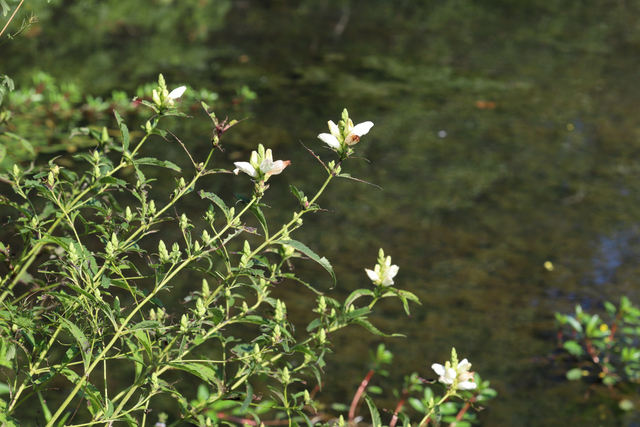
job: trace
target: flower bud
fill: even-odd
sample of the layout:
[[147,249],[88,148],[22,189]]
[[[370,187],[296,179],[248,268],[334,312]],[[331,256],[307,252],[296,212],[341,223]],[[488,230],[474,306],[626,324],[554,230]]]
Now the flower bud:
[[201,298],[198,298],[196,302],[196,312],[199,317],[203,317],[206,313],[206,311],[207,311]]
[[183,213],[180,218],[179,223],[180,229],[184,231],[187,227],[188,227],[189,223],[187,216]]
[[181,333],[185,333],[188,331],[189,321],[188,316],[185,314],[183,314],[181,318],[180,325],[180,331]]
[[169,254],[165,244],[163,240],[160,240],[158,247],[158,252],[160,259],[161,263],[165,263],[169,261]]
[[286,366],[282,369],[281,374],[281,376],[283,384],[289,384],[290,380],[291,380],[289,371],[287,367]]
[[210,294],[210,289],[208,283],[206,279],[203,279],[202,284],[202,288],[201,293],[203,298],[208,298]]
[[131,210],[129,206],[127,206],[125,210],[125,219],[127,222],[131,222],[133,219],[133,215]]
[[155,203],[152,199],[149,203],[148,207],[148,211],[150,215],[155,215],[156,211],[156,208]]
[[202,238],[203,244],[208,246],[211,242],[211,238],[209,234],[205,229],[202,233]]

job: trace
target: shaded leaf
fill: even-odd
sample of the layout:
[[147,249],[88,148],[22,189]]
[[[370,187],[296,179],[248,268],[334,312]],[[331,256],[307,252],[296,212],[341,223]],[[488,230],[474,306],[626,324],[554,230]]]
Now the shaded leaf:
[[382,424],[380,415],[373,401],[369,396],[365,394],[363,397],[367,404],[371,415],[371,419],[373,427],[382,427]]
[[145,157],[146,158],[141,158],[134,161],[135,166],[144,165],[152,165],[167,168],[173,170],[177,172],[181,172],[181,169],[175,164],[169,161],[165,160],[160,160],[155,158]]
[[337,283],[337,279],[335,275],[334,271],[329,261],[324,257],[320,257],[308,247],[302,243],[296,240],[288,239],[282,239],[284,240],[279,240],[275,243],[290,245],[310,258],[315,261],[329,272],[334,281],[334,287]]

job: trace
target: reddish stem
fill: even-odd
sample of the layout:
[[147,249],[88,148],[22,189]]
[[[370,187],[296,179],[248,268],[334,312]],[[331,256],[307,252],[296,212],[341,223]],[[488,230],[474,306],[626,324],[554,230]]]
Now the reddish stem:
[[405,402],[408,395],[408,390],[404,389],[403,391],[403,395],[399,402],[398,403],[394,411],[394,414],[390,423],[389,427],[395,427],[396,423],[397,423],[398,417],[397,415],[400,411],[404,405]]
[[472,403],[476,401],[477,396],[475,396],[468,400],[470,401],[465,402],[465,404],[463,407],[456,416],[456,421],[461,421],[464,415],[469,409],[470,408]]
[[362,381],[352,401],[349,412],[349,422],[353,422],[355,416],[356,408],[359,402],[364,391],[375,372],[372,368],[366,376]]

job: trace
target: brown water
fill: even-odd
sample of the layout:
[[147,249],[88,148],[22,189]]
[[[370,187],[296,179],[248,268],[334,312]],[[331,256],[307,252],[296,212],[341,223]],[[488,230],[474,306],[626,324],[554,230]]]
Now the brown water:
[[[151,13],[159,23],[146,25],[131,17],[123,23],[110,16],[96,38],[71,34],[65,40],[57,26],[69,21],[92,27],[96,15],[81,13],[84,2],[66,2],[66,8],[54,0],[41,15],[42,34],[16,41],[7,49],[26,58],[8,74],[26,73],[25,66],[49,69],[61,78],[80,78],[88,90],[105,91],[114,87],[131,88],[163,71],[169,81],[205,86],[229,98],[235,88],[246,84],[259,95],[242,113],[251,116],[227,141],[230,154],[235,143],[246,149],[262,143],[293,163],[267,196],[266,204],[292,203],[284,184],[294,184],[308,193],[323,176],[299,141],[323,153],[315,136],[346,106],[356,122],[372,119],[376,126],[356,149],[370,161],[350,161],[346,166],[353,175],[381,186],[383,190],[346,180],[337,183],[322,204],[336,213],[313,215],[299,239],[330,259],[339,276],[339,286],[332,295],[344,295],[368,282],[362,268],[372,267],[380,246],[401,266],[396,286],[415,292],[423,303],[408,320],[398,304],[387,304],[372,321],[384,331],[402,331],[408,338],[383,341],[396,355],[396,363],[384,385],[399,387],[402,376],[418,369],[428,377],[431,363],[444,361],[453,345],[500,394],[479,417],[488,426],[638,425],[638,411],[621,416],[607,391],[597,390],[586,400],[587,384],[567,382],[546,357],[555,349],[554,311],[570,312],[576,303],[596,311],[604,299],[617,302],[622,294],[637,302],[639,291],[636,275],[639,246],[639,130],[640,32],[637,27],[640,5],[632,1],[471,1],[285,1],[185,2],[161,1]],[[367,369],[363,356],[380,341],[355,328],[332,337],[341,353],[329,361],[326,401],[349,399]],[[189,7],[207,9],[220,20],[180,19],[180,26],[161,25],[173,9],[178,16],[190,16]],[[309,265],[308,275],[329,286],[330,279]],[[218,116],[235,115],[231,105],[221,104]],[[148,4],[131,2],[142,16]],[[299,311],[305,311],[307,295],[301,292]],[[117,10],[116,2],[103,2],[105,10]],[[546,261],[554,263],[553,272],[543,268]]]

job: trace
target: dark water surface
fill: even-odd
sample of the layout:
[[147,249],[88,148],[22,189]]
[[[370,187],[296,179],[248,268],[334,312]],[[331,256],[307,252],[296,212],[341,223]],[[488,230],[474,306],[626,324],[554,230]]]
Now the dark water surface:
[[[362,268],[372,267],[380,246],[401,266],[396,285],[416,293],[423,303],[408,320],[397,304],[387,304],[372,321],[384,331],[402,331],[408,338],[384,341],[397,357],[386,386],[400,387],[402,375],[418,370],[431,377],[430,364],[445,361],[453,345],[500,394],[480,416],[485,426],[639,425],[637,412],[621,416],[607,391],[595,391],[587,401],[588,384],[565,382],[563,372],[545,359],[555,348],[554,311],[570,312],[577,303],[591,310],[600,310],[602,300],[618,301],[623,294],[638,302],[637,258],[640,251],[639,198],[640,3],[636,1],[519,1],[495,0],[391,1],[371,0],[126,2],[131,8],[119,22],[115,11],[122,3],[55,1],[41,5],[41,33],[12,42],[8,73],[20,81],[33,67],[49,70],[62,79],[76,79],[94,94],[117,88],[130,89],[163,73],[168,81],[219,90],[223,98],[241,85],[247,85],[259,95],[242,114],[250,116],[229,139],[228,151],[253,149],[259,142],[273,148],[277,158],[292,159],[292,166],[274,180],[266,204],[293,203],[284,184],[294,184],[309,194],[324,176],[298,140],[324,154],[316,137],[346,106],[356,122],[371,120],[376,125],[356,150],[370,161],[348,161],[347,172],[383,187],[384,191],[352,181],[338,181],[321,202],[336,213],[313,215],[298,238],[331,260],[340,280],[337,292],[345,295],[368,282]],[[332,338],[341,352],[329,362],[326,400],[348,400],[368,368],[363,356],[380,341],[353,328]],[[307,275],[318,274],[317,286],[329,285],[328,277],[310,267]],[[217,114],[235,116],[233,107],[223,104]],[[134,17],[133,13],[157,18],[156,25]],[[554,263],[552,272],[543,267],[546,261]],[[192,141],[208,141],[199,134]],[[300,311],[307,308],[303,294]]]

